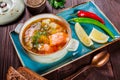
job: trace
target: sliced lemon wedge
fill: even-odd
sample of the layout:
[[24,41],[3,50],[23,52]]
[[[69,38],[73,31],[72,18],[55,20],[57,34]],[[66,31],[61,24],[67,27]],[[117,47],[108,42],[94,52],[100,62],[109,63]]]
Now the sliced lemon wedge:
[[85,46],[89,47],[94,44],[93,43],[92,41],[84,30],[79,23],[76,23],[75,26],[75,30],[77,35],[80,40]]
[[105,34],[94,28],[93,28],[89,36],[92,40],[98,43],[106,43],[108,40],[109,38],[110,37]]

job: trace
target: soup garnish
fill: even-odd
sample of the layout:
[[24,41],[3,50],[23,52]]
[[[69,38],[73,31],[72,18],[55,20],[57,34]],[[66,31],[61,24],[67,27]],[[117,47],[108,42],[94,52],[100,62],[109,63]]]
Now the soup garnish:
[[40,54],[49,54],[57,51],[63,48],[69,39],[68,34],[67,27],[61,22],[55,19],[51,18],[42,18],[44,19],[40,19],[33,22],[27,26],[23,33],[23,43],[25,47],[33,52]]

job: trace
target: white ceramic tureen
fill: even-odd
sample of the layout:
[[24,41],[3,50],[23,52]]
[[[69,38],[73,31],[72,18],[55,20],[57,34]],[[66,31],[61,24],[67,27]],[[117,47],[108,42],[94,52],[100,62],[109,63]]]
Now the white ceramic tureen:
[[24,1],[22,0],[0,0],[0,25],[4,25],[9,23],[17,19],[22,13],[24,10],[24,6],[25,8],[24,3]]

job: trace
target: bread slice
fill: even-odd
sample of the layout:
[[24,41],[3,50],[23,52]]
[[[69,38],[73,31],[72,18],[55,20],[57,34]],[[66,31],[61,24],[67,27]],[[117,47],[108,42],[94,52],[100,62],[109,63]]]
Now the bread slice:
[[20,74],[24,76],[27,80],[47,80],[47,79],[41,76],[27,68],[23,67],[19,67],[17,70]]
[[7,80],[28,80],[18,72],[12,67],[11,66],[8,70],[7,76]]

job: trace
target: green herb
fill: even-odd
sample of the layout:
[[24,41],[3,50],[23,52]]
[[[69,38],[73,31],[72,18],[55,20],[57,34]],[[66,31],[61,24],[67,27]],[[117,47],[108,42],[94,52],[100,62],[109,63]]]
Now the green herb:
[[93,24],[104,30],[106,33],[114,39],[115,39],[115,36],[114,35],[105,25],[98,21],[94,19],[88,18],[74,18],[67,21],[72,22],[73,22],[86,23]]
[[[40,41],[42,36],[45,36],[43,37],[47,36],[47,32],[45,31],[39,32],[41,31],[36,31],[32,37],[31,36],[33,45],[37,47],[39,43],[39,41]],[[44,42],[44,41],[43,40],[43,42]]]
[[40,35],[40,32],[37,32],[33,35],[35,36],[32,36],[33,43],[32,41],[32,43],[37,46],[38,45],[38,41],[40,37],[41,33]]
[[65,0],[48,0],[51,6],[57,9],[59,8],[63,8],[65,3]]

